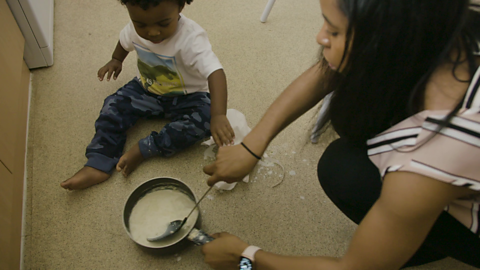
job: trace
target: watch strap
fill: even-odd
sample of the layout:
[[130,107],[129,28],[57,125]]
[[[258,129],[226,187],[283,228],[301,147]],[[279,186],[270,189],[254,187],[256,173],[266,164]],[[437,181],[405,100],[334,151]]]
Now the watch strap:
[[255,260],[254,257],[256,252],[261,249],[262,248],[260,248],[256,246],[250,245],[252,246],[248,246],[243,252],[241,256],[247,258],[252,261],[252,264]]

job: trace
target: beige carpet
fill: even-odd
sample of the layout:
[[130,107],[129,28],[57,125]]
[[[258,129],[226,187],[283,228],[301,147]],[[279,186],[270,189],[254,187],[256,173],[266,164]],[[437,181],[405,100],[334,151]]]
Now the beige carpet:
[[[212,161],[205,157],[206,146],[197,145],[170,159],[156,158],[146,161],[127,179],[116,173],[106,182],[80,192],[65,191],[58,185],[83,166],[85,148],[94,134],[94,123],[105,97],[135,76],[135,55],[130,55],[118,80],[111,82],[99,82],[96,77],[97,70],[109,60],[118,39],[119,32],[129,20],[126,9],[115,0],[55,0],[55,64],[51,67],[33,71],[33,87],[28,154],[28,182],[24,258],[24,269],[208,269],[198,247],[192,247],[174,256],[157,257],[146,254],[129,239],[122,226],[122,210],[128,195],[139,184],[153,177],[170,176],[184,180],[198,195],[207,189],[202,167]],[[220,193],[216,191],[201,204],[204,231],[211,232],[228,231],[263,249],[287,255],[318,255],[341,256],[345,251],[356,226],[335,208],[322,191],[316,177],[316,163],[333,134],[329,134],[317,145],[310,144],[307,137],[316,112],[312,110],[279,135],[272,143],[267,153],[283,165],[285,172],[279,167],[257,169],[252,176],[252,182],[239,184],[233,191]],[[315,37],[322,24],[318,0],[281,0],[276,3],[266,24],[260,23],[259,19],[267,0],[195,0],[183,13],[207,29],[212,44],[226,71],[229,87],[229,108],[234,108],[244,113],[250,126],[255,125],[273,100],[293,79],[316,61],[318,48]],[[160,130],[165,121],[141,121],[129,132],[127,148],[154,130]],[[471,269],[451,258],[416,269]],[[285,180],[279,187],[271,187],[280,180],[279,174],[285,174]]]

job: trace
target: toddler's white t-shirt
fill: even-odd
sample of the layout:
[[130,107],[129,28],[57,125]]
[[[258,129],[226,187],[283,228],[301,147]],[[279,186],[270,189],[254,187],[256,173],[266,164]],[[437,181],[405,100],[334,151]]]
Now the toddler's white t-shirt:
[[132,22],[128,23],[120,33],[120,43],[126,51],[136,51],[138,58],[138,78],[142,83],[146,90],[155,94],[167,96],[173,96],[184,95],[196,92],[208,92],[208,77],[215,71],[223,68],[217,57],[213,52],[206,31],[197,23],[181,14],[177,29],[174,35],[158,44],[153,43],[148,40],[141,38],[136,32]]

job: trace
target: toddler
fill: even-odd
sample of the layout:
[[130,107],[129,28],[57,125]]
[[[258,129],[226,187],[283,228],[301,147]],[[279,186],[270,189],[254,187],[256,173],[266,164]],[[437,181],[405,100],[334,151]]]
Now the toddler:
[[[213,52],[206,33],[198,24],[181,14],[185,4],[189,4],[194,0],[120,0],[127,9],[131,20],[120,33],[120,38],[109,62],[98,71],[98,77],[101,82],[106,75],[107,80],[116,79],[122,70],[122,64],[129,52],[135,50],[138,57],[138,76],[122,87],[115,93],[105,99],[103,107],[95,124],[96,133],[86,150],[87,164],[72,177],[61,183],[62,187],[70,190],[83,189],[107,180],[115,167],[126,177],[145,159],[154,156],[168,157],[211,135],[219,146],[233,144],[234,133],[226,116],[227,98],[227,90],[226,77],[221,64]],[[167,118],[172,121],[159,132],[153,132],[122,155],[126,139],[126,132],[139,118]]]

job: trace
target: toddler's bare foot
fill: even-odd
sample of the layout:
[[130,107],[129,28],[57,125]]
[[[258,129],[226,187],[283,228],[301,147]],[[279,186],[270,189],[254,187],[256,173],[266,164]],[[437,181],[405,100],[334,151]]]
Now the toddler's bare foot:
[[61,187],[62,187],[68,190],[75,190],[84,189],[89,187],[100,183],[108,179],[111,175],[104,172],[88,166],[85,166],[80,170],[72,177],[61,183]]
[[140,149],[138,143],[137,143],[122,156],[117,164],[116,168],[118,172],[122,172],[125,178],[126,177],[137,168],[138,165],[142,162],[143,162],[144,158],[140,151]]

